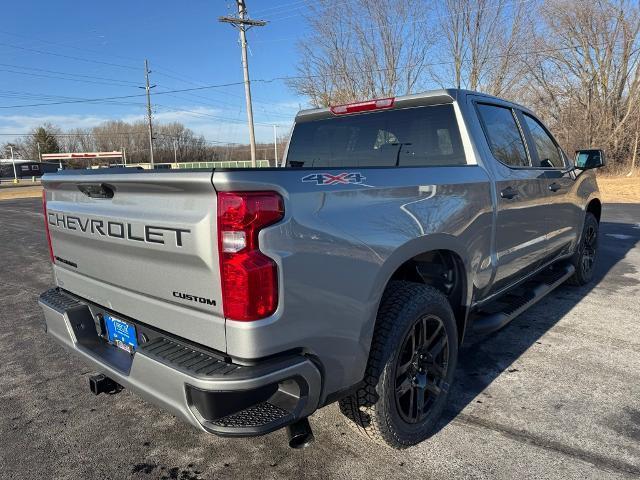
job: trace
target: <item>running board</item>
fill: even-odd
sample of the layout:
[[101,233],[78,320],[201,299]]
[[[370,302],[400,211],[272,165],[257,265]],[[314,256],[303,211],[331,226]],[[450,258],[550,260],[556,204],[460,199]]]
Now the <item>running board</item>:
[[484,334],[493,332],[503,327],[516,317],[532,306],[574,274],[575,268],[569,264],[564,265],[557,265],[541,273],[510,291],[491,303],[482,307],[473,314],[472,325],[473,333]]

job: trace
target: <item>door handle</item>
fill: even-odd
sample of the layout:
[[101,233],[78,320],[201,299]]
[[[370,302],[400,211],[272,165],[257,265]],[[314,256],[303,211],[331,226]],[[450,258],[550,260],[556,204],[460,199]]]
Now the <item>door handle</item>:
[[548,187],[549,190],[553,192],[555,192],[561,189],[562,187],[561,185],[555,182],[552,182]]
[[505,199],[512,199],[518,196],[518,191],[510,186],[500,191],[500,196]]

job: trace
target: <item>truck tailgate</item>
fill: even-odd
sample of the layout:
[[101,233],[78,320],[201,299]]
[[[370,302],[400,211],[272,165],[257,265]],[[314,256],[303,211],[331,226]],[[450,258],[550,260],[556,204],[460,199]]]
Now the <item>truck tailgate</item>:
[[216,226],[216,194],[211,181],[211,172],[80,172],[44,176],[48,224],[55,258],[54,270],[60,287],[122,315],[221,351],[226,351],[224,318],[222,312]]

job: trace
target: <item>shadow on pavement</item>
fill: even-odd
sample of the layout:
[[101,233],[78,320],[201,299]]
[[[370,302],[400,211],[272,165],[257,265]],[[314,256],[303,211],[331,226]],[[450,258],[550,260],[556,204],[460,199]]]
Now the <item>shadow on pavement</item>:
[[467,338],[460,352],[455,380],[449,396],[449,405],[442,418],[437,430],[441,429],[454,419],[470,403],[561,319],[593,289],[598,287],[602,281],[610,272],[615,274],[615,280],[609,279],[607,283],[612,284],[617,288],[640,283],[639,281],[623,274],[635,271],[635,266],[620,261],[640,242],[640,229],[637,224],[608,222],[604,221],[600,225],[600,243],[594,280],[588,285],[581,287],[562,285],[539,302],[532,310],[543,308],[547,314],[537,315],[534,323],[526,311],[501,330],[485,336],[472,336]]

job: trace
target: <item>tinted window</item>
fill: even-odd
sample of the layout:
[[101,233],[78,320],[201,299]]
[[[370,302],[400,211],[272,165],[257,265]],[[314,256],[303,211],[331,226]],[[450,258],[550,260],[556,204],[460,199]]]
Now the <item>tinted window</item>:
[[490,147],[494,156],[503,163],[510,166],[529,166],[524,143],[513,113],[511,109],[487,104],[478,104],[478,108],[488,139]]
[[559,149],[553,140],[540,123],[531,116],[524,114],[525,122],[531,134],[537,154],[538,160],[536,166],[548,168],[561,168],[565,166]]
[[287,159],[287,166],[310,167],[332,167],[403,166],[465,165],[466,161],[452,104],[435,106],[383,111],[353,115],[337,116],[332,118],[299,123],[295,126],[289,148]]

